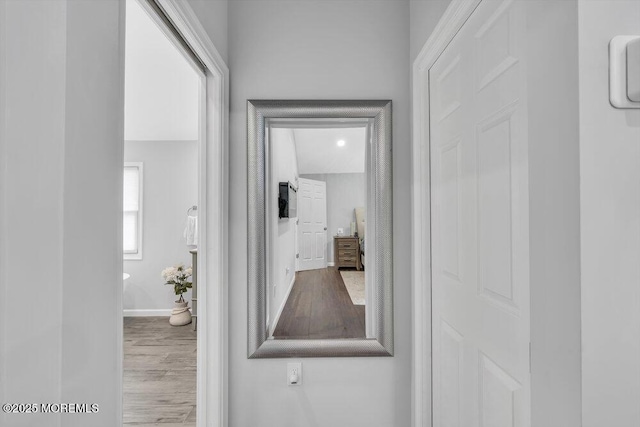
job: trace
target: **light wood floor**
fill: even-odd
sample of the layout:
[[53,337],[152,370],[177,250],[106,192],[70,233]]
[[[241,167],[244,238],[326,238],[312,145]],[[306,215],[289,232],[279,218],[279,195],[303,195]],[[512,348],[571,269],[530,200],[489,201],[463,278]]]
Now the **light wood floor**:
[[128,426],[196,427],[196,334],[191,325],[176,328],[170,325],[167,317],[124,317],[124,357],[123,424]]

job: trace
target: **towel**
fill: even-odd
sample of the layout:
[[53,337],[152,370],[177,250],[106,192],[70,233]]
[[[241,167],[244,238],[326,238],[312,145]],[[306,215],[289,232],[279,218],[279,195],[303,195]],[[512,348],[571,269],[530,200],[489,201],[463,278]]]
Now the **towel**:
[[184,231],[183,236],[186,240],[186,244],[192,246],[198,245],[198,218],[193,216],[187,216],[186,226]]

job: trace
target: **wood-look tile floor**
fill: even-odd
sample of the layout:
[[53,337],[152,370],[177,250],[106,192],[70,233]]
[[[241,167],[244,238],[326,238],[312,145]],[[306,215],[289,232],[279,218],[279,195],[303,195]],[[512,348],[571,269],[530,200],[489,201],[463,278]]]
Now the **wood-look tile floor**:
[[167,317],[124,317],[124,358],[123,425],[129,426],[196,427],[196,334],[191,324],[180,327],[170,326]]

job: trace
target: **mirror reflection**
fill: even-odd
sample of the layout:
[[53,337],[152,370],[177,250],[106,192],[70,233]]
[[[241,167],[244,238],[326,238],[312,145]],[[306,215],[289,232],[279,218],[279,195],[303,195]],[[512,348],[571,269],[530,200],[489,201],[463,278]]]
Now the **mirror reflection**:
[[373,325],[372,300],[375,296],[367,284],[367,247],[372,237],[367,229],[368,145],[370,123],[368,119],[292,120],[269,122],[266,134],[267,154],[266,180],[267,190],[267,326],[270,339],[318,339],[365,338],[374,336]]

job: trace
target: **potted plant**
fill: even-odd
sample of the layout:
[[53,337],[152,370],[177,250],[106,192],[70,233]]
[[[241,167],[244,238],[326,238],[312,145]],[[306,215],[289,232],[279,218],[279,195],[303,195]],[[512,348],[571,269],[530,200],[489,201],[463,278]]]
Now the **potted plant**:
[[166,285],[173,285],[175,294],[180,297],[176,301],[169,320],[171,325],[176,326],[182,326],[191,323],[191,312],[189,311],[188,302],[184,301],[183,294],[192,287],[192,282],[188,280],[192,275],[192,267],[185,267],[183,263],[176,266],[165,268],[162,272],[162,277],[165,279]]

